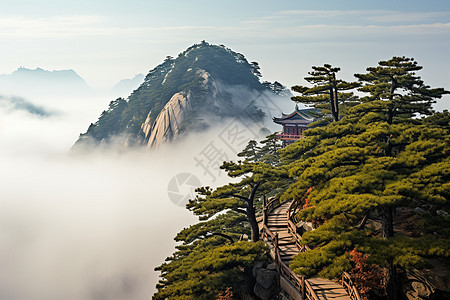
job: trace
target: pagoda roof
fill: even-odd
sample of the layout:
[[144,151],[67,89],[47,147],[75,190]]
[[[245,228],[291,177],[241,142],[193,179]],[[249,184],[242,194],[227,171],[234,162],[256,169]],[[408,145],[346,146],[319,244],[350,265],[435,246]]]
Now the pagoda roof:
[[310,114],[316,110],[312,109],[300,109],[299,110],[297,106],[296,107],[295,111],[289,114],[284,114],[283,112],[280,118],[274,117],[273,116],[273,121],[278,124],[284,125],[286,124],[290,124],[307,125],[317,120],[317,118]]

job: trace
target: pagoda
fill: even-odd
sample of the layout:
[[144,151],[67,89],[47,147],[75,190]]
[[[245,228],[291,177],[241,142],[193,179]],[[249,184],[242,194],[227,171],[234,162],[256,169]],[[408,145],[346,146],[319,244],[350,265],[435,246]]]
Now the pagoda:
[[282,132],[276,135],[278,139],[282,140],[283,147],[285,147],[300,139],[306,137],[302,134],[305,130],[309,129],[308,125],[318,119],[310,113],[314,113],[316,109],[299,109],[297,104],[293,113],[287,114],[282,113],[282,116],[279,118],[274,117],[273,120],[274,122],[283,126]]

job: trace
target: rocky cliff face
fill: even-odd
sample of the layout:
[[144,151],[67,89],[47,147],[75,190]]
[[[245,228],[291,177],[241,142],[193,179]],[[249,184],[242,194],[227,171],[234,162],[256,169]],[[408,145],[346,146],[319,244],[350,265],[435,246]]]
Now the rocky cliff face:
[[[187,130],[198,130],[211,126],[210,122],[215,116],[220,115],[224,109],[222,106],[223,102],[218,100],[219,91],[216,83],[209,73],[204,70],[200,69],[195,72],[198,77],[202,79],[201,85],[203,89],[202,95],[193,95],[192,91],[176,93],[169,101],[159,113],[155,121],[151,124],[152,116],[152,111],[150,111],[141,127],[145,138],[143,144],[150,148],[156,148],[163,143],[176,140]],[[206,105],[201,108],[198,104],[199,100]],[[207,118],[197,118],[201,115],[209,117]],[[192,73],[192,70],[187,71]]]
[[241,117],[256,120],[263,118],[264,114],[261,109],[262,104],[253,96],[263,93],[272,93],[275,91],[259,81],[259,67],[257,63],[249,63],[242,54],[234,52],[224,46],[217,46],[203,42],[192,46],[180,54],[177,58],[167,57],[164,62],[149,72],[141,86],[130,95],[127,100],[120,98],[111,102],[109,108],[102,113],[98,121],[90,126],[85,134],[81,134],[76,144],[81,144],[85,141],[96,142],[104,144],[114,136],[126,137],[129,145],[136,145],[154,148],[168,141],[173,141],[190,132],[204,130],[218,124],[231,117]]
[[192,97],[190,92],[186,93],[181,92],[174,95],[164,107],[152,125],[150,125],[151,115],[151,111],[142,126],[142,130],[145,136],[144,144],[146,144],[148,148],[156,148],[161,144],[168,141],[171,141],[178,137],[182,131],[183,125],[192,109],[191,101]]

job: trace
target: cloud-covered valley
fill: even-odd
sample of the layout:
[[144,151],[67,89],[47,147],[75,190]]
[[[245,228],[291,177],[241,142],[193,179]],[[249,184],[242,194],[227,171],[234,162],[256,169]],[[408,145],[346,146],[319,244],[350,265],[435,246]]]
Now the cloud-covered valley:
[[[209,165],[211,174],[199,166],[203,151],[213,144],[231,159],[234,152],[221,143],[220,136],[225,128],[219,128],[208,135],[190,136],[174,146],[165,146],[154,152],[135,150],[124,153],[112,150],[90,150],[84,154],[75,153],[69,150],[77,137],[106,105],[106,99],[64,100],[35,98],[33,104],[54,110],[56,106],[58,113],[45,118],[23,110],[0,109],[0,299],[8,300],[31,299],[36,300],[77,299],[148,299],[152,294],[159,275],[152,270],[173,252],[175,244],[173,238],[177,232],[195,221],[195,217],[180,204],[172,202],[168,194],[168,184],[177,174],[188,173],[193,175],[203,184],[216,185],[226,182],[225,174],[220,174],[217,166]],[[180,184],[178,193],[182,195],[192,193],[192,187]]]

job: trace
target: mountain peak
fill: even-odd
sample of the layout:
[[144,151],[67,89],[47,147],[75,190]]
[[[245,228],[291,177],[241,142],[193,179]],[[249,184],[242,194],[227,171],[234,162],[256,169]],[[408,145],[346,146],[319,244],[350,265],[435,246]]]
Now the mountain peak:
[[[154,147],[165,141],[173,140],[187,132],[202,130],[220,122],[226,118],[242,116],[247,117],[250,110],[253,119],[262,119],[264,114],[258,107],[254,94],[259,94],[265,91],[272,92],[268,85],[260,82],[259,64],[255,62],[249,63],[243,54],[238,53],[222,45],[213,45],[203,41],[199,44],[194,44],[179,54],[176,58],[168,56],[157,66],[146,75],[144,81],[127,99],[118,99],[111,102],[109,108],[102,113],[98,121],[90,126],[86,133],[81,134],[77,144],[85,142],[106,143],[115,135],[126,136],[128,144],[132,143]],[[253,107],[245,112],[244,108]]]

